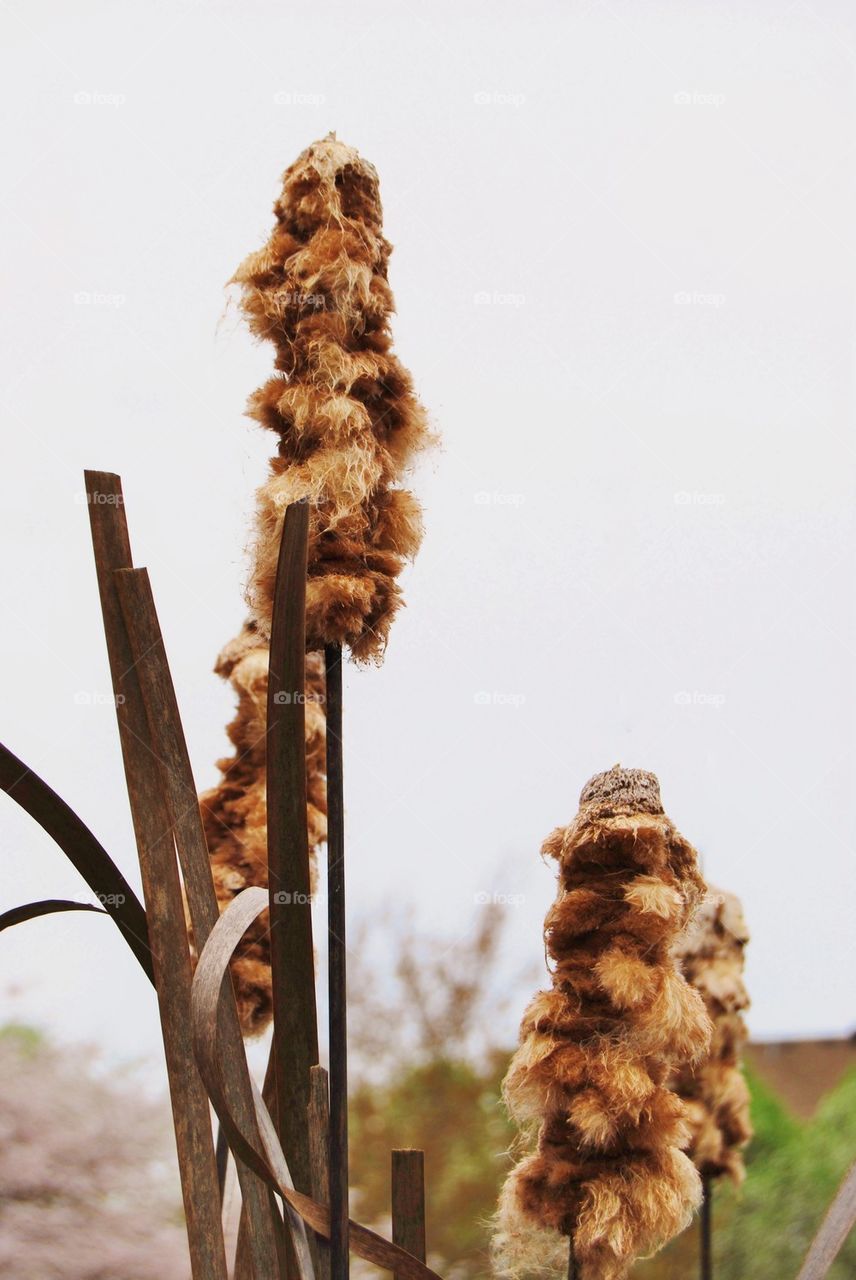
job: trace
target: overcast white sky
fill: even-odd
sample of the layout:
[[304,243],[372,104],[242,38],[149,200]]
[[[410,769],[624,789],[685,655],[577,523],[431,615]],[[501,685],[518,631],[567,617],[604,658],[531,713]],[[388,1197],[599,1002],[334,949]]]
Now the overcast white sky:
[[[134,882],[138,883],[81,488],[84,466],[122,473],[137,563],[149,565],[199,784],[213,781],[231,697],[209,671],[219,647],[240,626],[247,520],[272,442],[242,417],[245,399],[273,367],[270,349],[254,346],[222,289],[233,268],[267,236],[280,174],[306,144],[334,128],[380,170],[398,310],[396,344],[443,436],[443,449],[416,477],[428,532],[382,669],[347,674],[348,897],[354,922],[387,905],[413,906],[419,925],[454,943],[485,909],[508,917],[507,972],[539,964],[541,922],[554,886],[537,853],[543,836],[573,816],[583,781],[618,761],[658,772],[667,810],[701,852],[708,877],[743,897],[750,926],[751,1027],[757,1036],[840,1034],[852,1030],[856,543],[854,527],[854,302],[856,298],[856,12],[846,3],[425,3],[12,3],[3,4],[0,395],[3,403],[2,737],[85,818]],[[111,924],[85,915],[28,924],[0,936],[2,1012],[126,1056],[159,1054],[154,998]],[[2,908],[42,896],[89,897],[78,877],[26,816],[1,796]],[[527,990],[522,987],[504,1029],[510,1043]],[[513,899],[482,907],[480,893]]]

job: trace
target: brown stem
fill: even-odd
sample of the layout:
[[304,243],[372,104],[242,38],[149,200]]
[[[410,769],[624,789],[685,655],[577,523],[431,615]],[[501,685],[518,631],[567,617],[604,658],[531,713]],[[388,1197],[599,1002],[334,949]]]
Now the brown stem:
[[330,1210],[331,1216],[330,1261],[332,1280],[348,1280],[349,1265],[348,1123],[347,1078],[346,937],[342,726],[342,651],[340,645],[328,645],[325,650],[326,673],[328,832],[328,952],[330,1071]]
[[299,502],[286,509],[278,562],[271,635],[268,695],[267,804],[272,989],[274,1018],[273,1051],[277,1106],[276,1116],[281,1143],[297,1189],[306,1194],[310,1189],[308,1118],[310,1068],[318,1062],[317,1025],[306,804],[305,720],[305,602],[309,507]]

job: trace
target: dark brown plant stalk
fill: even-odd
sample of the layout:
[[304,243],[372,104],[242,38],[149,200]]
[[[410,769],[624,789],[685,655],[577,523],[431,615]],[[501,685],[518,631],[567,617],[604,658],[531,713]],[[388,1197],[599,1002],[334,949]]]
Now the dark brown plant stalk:
[[[269,648],[249,623],[220,653],[215,671],[229,681],[237,696],[237,713],[227,729],[235,754],[218,762],[222,777],[218,785],[199,797],[216,891],[221,911],[247,886],[267,886],[266,733]],[[307,653],[305,696],[307,770],[307,818],[310,852],[314,861],[326,837],[326,784],[323,656]],[[252,925],[231,967],[242,1027],[247,1036],[262,1033],[271,1020],[272,1009],[269,931],[266,915]]]
[[585,1280],[619,1280],[637,1257],[655,1251],[685,1226],[701,1195],[700,1177],[682,1149],[689,1137],[682,1103],[666,1084],[679,1063],[697,1060],[707,1049],[711,1028],[700,996],[684,981],[669,951],[705,892],[694,851],[663,812],[655,775],[617,767],[591,779],[583,790],[576,820],[550,835],[542,850],[559,864],[558,896],[545,921],[545,942],[552,965],[552,988],[535,996],[523,1018],[519,1044],[504,1084],[507,1105],[535,1146],[510,1173],[501,1196],[493,1245],[495,1268],[502,1276],[567,1271],[569,1236],[573,1242],[576,1273]]
[[750,1003],[743,977],[745,947],[749,938],[740,901],[736,896],[710,888],[695,918],[677,941],[672,953],[686,978],[701,995],[714,1026],[709,1054],[697,1065],[684,1064],[674,1075],[671,1086],[685,1102],[692,1136],[688,1152],[701,1174],[708,1177],[728,1176],[738,1185],[746,1177],[742,1153],[752,1134],[749,1091],[741,1069],[741,1051],[748,1034],[743,1016]]

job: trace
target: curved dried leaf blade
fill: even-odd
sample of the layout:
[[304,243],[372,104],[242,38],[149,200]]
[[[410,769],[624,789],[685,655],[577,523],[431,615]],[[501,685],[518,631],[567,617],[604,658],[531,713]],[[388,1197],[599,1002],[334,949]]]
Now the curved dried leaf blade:
[[856,1164],[854,1164],[844,1178],[821,1226],[811,1246],[798,1276],[798,1280],[822,1280],[827,1274],[856,1222]]
[[20,905],[0,914],[0,932],[10,927],[45,915],[73,911],[80,911],[109,914],[104,908],[69,900],[55,899],[47,899]]
[[0,787],[28,813],[51,836],[102,903],[105,910],[114,920],[150,981],[155,984],[145,911],[132,889],[99,841],[66,802],[6,747],[0,742]]

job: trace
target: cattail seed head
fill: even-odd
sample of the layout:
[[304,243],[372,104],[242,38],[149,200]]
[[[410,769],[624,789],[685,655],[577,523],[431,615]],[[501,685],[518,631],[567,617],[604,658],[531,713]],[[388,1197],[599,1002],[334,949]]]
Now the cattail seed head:
[[[268,883],[265,759],[269,641],[277,564],[285,511],[292,502],[307,501],[310,507],[306,626],[307,652],[305,694],[307,766],[307,818],[311,858],[327,835],[323,646],[346,644],[358,662],[382,657],[392,619],[402,602],[398,576],[421,542],[422,522],[420,503],[398,483],[418,453],[432,440],[424,411],[415,396],[410,375],[393,353],[389,324],[394,305],[386,274],[391,247],[384,237],[377,172],[357,152],[331,135],[307,148],[284,175],[273,228],[265,246],[242,262],[233,279],[241,288],[241,308],[254,336],[274,343],[276,373],[249,398],[249,415],[278,438],[268,480],[259,488],[248,592],[251,619],[221,654],[216,669],[237,695],[237,713],[228,730],[236,753],[220,762],[221,782],[200,798],[220,909],[246,887]],[[231,967],[242,1025],[249,1035],[265,1029],[272,1010],[268,920],[263,914],[247,935]]]
[[303,499],[311,504],[307,604],[307,647],[312,650],[330,643],[347,644],[356,660],[377,660],[383,653],[392,619],[403,601],[397,579],[406,560],[414,556],[423,537],[420,505],[399,483],[419,452],[434,440],[408,372],[392,352],[390,319],[395,307],[386,275],[391,247],[382,234],[382,214],[377,173],[357,152],[331,135],[309,147],[284,174],[282,192],[275,205],[276,223],[265,247],[242,262],[233,280],[241,286],[241,306],[253,333],[275,344],[277,373],[249,399],[249,414],[279,437],[270,477],[258,493],[258,515],[249,600],[260,634],[269,635],[277,559],[285,507]]
[[552,967],[552,988],[537,994],[524,1014],[519,1043],[504,1083],[505,1102],[534,1147],[511,1171],[501,1196],[493,1245],[494,1267],[502,1276],[565,1270],[569,1236],[573,1237],[575,1259],[584,1280],[619,1280],[636,1258],[661,1246],[685,1226],[700,1197],[700,1178],[682,1149],[690,1137],[684,1104],[667,1086],[667,1077],[681,1062],[698,1060],[707,1049],[712,1029],[701,998],[682,977],[669,951],[705,893],[694,852],[664,814],[655,775],[616,767],[585,785],[575,821],[548,836],[543,851],[558,860],[558,895],[545,920],[545,940]]
[[701,994],[714,1027],[709,1055],[697,1065],[684,1064],[674,1075],[671,1086],[686,1103],[691,1134],[688,1152],[701,1173],[714,1177],[726,1175],[739,1184],[745,1176],[742,1152],[752,1135],[749,1092],[741,1068],[741,1054],[747,1035],[743,1014],[750,1004],[743,977],[744,953],[749,936],[739,898],[711,887],[697,914],[672,950],[687,980]]

